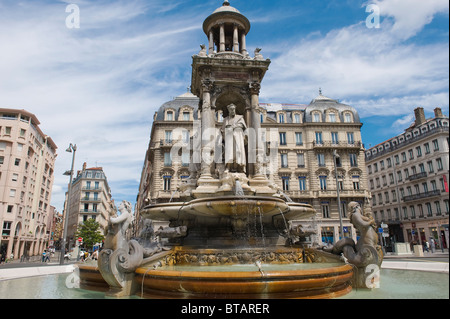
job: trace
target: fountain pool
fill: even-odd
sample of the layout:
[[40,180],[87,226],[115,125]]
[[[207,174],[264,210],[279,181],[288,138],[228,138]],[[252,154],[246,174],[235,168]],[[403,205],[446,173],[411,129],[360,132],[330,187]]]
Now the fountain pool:
[[[405,270],[381,269],[380,288],[370,290],[362,289],[354,289],[346,295],[337,299],[449,299],[449,275],[444,273],[439,273]],[[97,291],[74,288],[67,288],[66,283],[69,274],[61,274],[59,275],[53,275],[6,280],[0,282],[0,299],[7,299],[109,299],[103,291]],[[140,291],[135,295],[122,298],[124,299],[140,299]],[[239,270],[255,268],[254,265],[243,266],[239,265]],[[263,272],[267,269],[263,266]]]

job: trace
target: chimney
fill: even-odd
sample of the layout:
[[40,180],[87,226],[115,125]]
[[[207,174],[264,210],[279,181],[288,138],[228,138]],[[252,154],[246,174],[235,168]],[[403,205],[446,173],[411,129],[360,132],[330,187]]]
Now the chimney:
[[434,109],[435,118],[442,118],[443,116],[443,114],[441,108],[438,107]]
[[425,122],[426,120],[424,112],[424,109],[421,107],[419,107],[414,110],[415,116],[415,124],[416,126],[421,124]]

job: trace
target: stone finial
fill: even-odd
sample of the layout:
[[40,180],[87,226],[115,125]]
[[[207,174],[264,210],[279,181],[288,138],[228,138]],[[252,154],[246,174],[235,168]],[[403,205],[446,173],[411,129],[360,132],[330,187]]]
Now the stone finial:
[[228,0],[226,0],[223,2],[223,6],[230,6],[230,4]]

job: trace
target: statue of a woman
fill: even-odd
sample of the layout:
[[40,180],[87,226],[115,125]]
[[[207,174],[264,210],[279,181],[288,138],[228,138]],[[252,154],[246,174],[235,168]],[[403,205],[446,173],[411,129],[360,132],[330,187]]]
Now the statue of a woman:
[[245,139],[244,133],[247,128],[243,116],[236,114],[236,106],[233,104],[229,104],[227,108],[229,112],[229,116],[224,119],[221,131],[224,136],[225,146],[225,172],[231,171],[234,172],[245,173],[246,169]]

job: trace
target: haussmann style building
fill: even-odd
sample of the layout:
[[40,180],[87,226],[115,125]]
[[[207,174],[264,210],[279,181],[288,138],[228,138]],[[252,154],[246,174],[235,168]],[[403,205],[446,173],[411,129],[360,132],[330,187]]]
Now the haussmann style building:
[[414,110],[415,120],[403,133],[366,150],[365,154],[366,166],[369,182],[369,189],[372,194],[372,201],[374,217],[379,225],[385,225],[387,236],[384,240],[388,250],[395,249],[395,243],[407,243],[424,245],[431,237],[435,240],[437,248],[448,248],[449,242],[449,193],[448,189],[449,167],[449,118],[442,113],[441,108],[435,108],[433,118],[426,118],[423,108],[419,107]]
[[47,248],[51,233],[51,226],[47,223],[52,219],[53,211],[50,204],[52,187],[54,179],[54,167],[57,147],[51,137],[45,135],[39,127],[40,122],[35,115],[25,110],[0,108],[0,223],[2,230],[0,241],[0,252],[4,258],[14,258],[29,257],[39,255]]
[[71,193],[69,199],[67,193],[64,207],[68,212],[68,221],[66,242],[69,248],[75,247],[78,238],[75,235],[78,229],[79,225],[88,219],[93,219],[99,223],[100,227],[100,231],[103,235],[107,227],[110,214],[114,209],[114,202],[111,195],[111,191],[104,171],[102,167],[94,167],[88,168],[86,163],[84,163],[82,169],[78,171],[72,182]]
[[[372,196],[367,189],[367,173],[365,167],[365,152],[361,138],[361,121],[355,108],[323,95],[321,91],[309,104],[289,104],[259,103],[259,94],[263,77],[269,66],[271,60],[265,59],[257,48],[252,58],[246,50],[246,37],[251,25],[247,18],[226,2],[204,21],[203,28],[209,43],[193,59],[191,91],[181,95],[163,104],[155,114],[143,167],[136,207],[136,225],[139,226],[139,210],[149,204],[180,201],[180,187],[190,176],[201,173],[190,166],[191,154],[181,151],[186,146],[195,151],[199,147],[194,140],[201,130],[197,121],[206,115],[219,131],[223,121],[228,114],[226,106],[234,102],[238,114],[243,115],[247,125],[260,128],[269,167],[266,171],[266,177],[277,186],[281,195],[293,201],[311,204],[317,212],[315,218],[298,222],[314,229],[316,234],[311,236],[311,244],[335,243],[339,238],[340,225],[339,210],[341,210],[344,235],[356,239],[357,233],[348,219],[347,204],[354,200],[365,206]],[[251,185],[252,174],[257,174],[249,167]],[[338,192],[341,201],[338,205]]]

